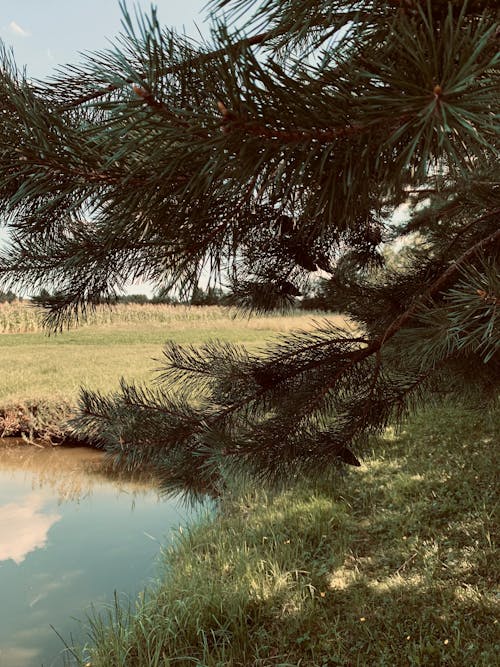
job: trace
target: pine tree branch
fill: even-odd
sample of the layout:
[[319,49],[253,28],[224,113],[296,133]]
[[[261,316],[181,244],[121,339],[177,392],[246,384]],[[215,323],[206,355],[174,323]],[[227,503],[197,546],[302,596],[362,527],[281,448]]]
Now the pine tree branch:
[[[165,68],[161,73],[162,76],[175,73],[182,69],[197,66],[211,61],[221,56],[229,55],[238,50],[250,46],[254,46],[262,44],[271,38],[277,36],[279,33],[275,31],[268,31],[249,37],[245,37],[228,46],[195,56],[186,60],[181,63]],[[128,84],[137,84],[136,80],[126,79],[119,84],[111,84],[101,89],[93,91],[85,95],[80,96],[68,104],[60,107],[60,111],[66,111],[79,106],[83,104],[97,100],[102,97],[121,89]],[[140,75],[140,78],[145,79],[147,75]]]
[[446,247],[442,254],[446,255],[448,251],[452,248],[461,236],[467,231],[476,225],[486,221],[492,217],[496,215],[500,215],[500,208],[498,208],[488,212],[481,216],[470,221],[460,229],[450,243]]
[[247,121],[239,117],[233,112],[225,107],[223,103],[219,101],[218,106],[222,116],[222,122],[223,132],[227,134],[235,130],[240,130],[249,135],[272,140],[277,140],[284,144],[291,143],[301,143],[315,141],[321,143],[331,143],[341,138],[359,134],[383,126],[391,131],[397,130],[412,117],[408,113],[392,121],[387,128],[387,118],[380,119],[377,123],[372,123],[365,125],[350,125],[334,128],[299,129],[281,130],[264,125],[256,121]]
[[[306,344],[302,347],[284,355],[280,355],[279,360],[280,364],[281,363],[286,360],[289,360],[301,354],[305,351],[309,352],[318,350],[322,348],[327,347],[332,345],[332,340],[328,339],[311,344]],[[356,337],[343,339],[341,341],[350,344],[367,344],[369,341],[364,337]],[[339,339],[335,339],[336,344]]]
[[465,264],[476,255],[488,246],[500,241],[500,228],[497,231],[484,238],[471,247],[446,269],[437,280],[432,283],[424,295],[414,301],[411,307],[409,308],[390,324],[383,335],[377,339],[363,351],[376,352],[406,324],[411,320],[420,306],[424,301],[433,297],[443,289],[452,276],[459,271],[462,265]]
[[[403,11],[416,11],[419,9],[424,9],[428,3],[428,0],[385,0],[386,4],[402,10]],[[469,0],[469,10],[479,14],[488,9],[498,10],[498,5],[497,0]],[[453,1],[460,9],[463,4],[463,0],[451,0],[453,4]],[[449,0],[441,0],[441,4],[446,8],[450,2]],[[434,0],[433,0],[434,4],[439,4]]]
[[[48,171],[56,177],[62,177],[71,178],[80,181],[82,185],[87,185],[90,183],[94,183],[98,185],[106,185],[115,186],[124,184],[125,181],[128,187],[143,187],[147,184],[149,179],[146,177],[131,176],[129,172],[124,172],[120,174],[107,171],[99,171],[77,168],[67,164],[61,167],[59,163],[55,164],[48,160],[35,163],[30,163],[28,167],[41,168],[46,172]],[[174,179],[177,184],[185,184],[189,179],[189,175],[179,175]]]
[[[379,355],[380,351],[395,334],[413,318],[421,304],[426,300],[436,295],[446,284],[453,275],[459,271],[461,266],[466,263],[475,255],[489,245],[500,240],[500,229],[478,242],[454,262],[429,288],[424,295],[414,301],[410,307],[390,324],[383,335],[374,340],[365,347],[355,351],[345,351],[344,356],[348,359],[347,363],[341,365],[337,370],[332,378],[326,380],[321,395],[314,398],[317,404],[335,385],[342,376],[356,365],[374,354]],[[299,368],[281,376],[281,380],[288,380],[309,370],[322,366],[324,362],[323,357],[319,360],[315,360],[303,365]],[[246,398],[233,404],[212,418],[214,424],[230,415],[246,405],[250,399]],[[256,401],[272,389],[263,387],[253,395],[250,400]],[[331,345],[337,344],[337,339],[330,341]]]
[[[459,271],[461,266],[469,261],[475,255],[483,250],[488,246],[500,241],[500,229],[472,246],[441,274],[439,278],[433,282],[424,294],[415,299],[412,305],[391,323],[382,335],[363,348],[353,351],[345,351],[343,355],[349,359],[348,363],[340,368],[331,381],[327,383],[330,389],[347,370],[373,354],[378,354],[385,344],[401,329],[409,322],[423,302],[433,297],[442,290],[453,275]],[[324,361],[323,358],[305,364],[282,378],[287,380],[322,365]],[[338,343],[337,339],[324,343],[333,345]]]
[[192,135],[204,140],[208,139],[210,136],[210,132],[203,132],[198,128],[194,129],[188,122],[184,121],[174,114],[165,103],[158,100],[153,96],[151,92],[140,86],[133,84],[132,88],[135,93],[139,97],[154,111],[171,122],[175,126],[189,130]]
[[[222,116],[221,126],[224,133],[228,134],[234,131],[241,130],[248,135],[278,141],[282,144],[316,142],[323,144],[331,143],[339,139],[359,134],[383,126],[392,132],[398,129],[412,117],[408,114],[402,115],[387,127],[387,119],[382,119],[378,122],[365,125],[350,125],[334,128],[301,129],[297,128],[286,130],[277,129],[262,124],[257,121],[246,121],[237,117],[233,112],[228,110],[223,103],[219,101],[218,106]],[[198,138],[207,140],[212,134],[208,131],[204,132],[199,129],[194,129],[190,124],[174,115],[165,103],[158,100],[147,89],[133,84],[133,91],[154,111],[178,126],[185,128]]]
[[[378,354],[391,338],[412,319],[423,302],[431,298],[443,289],[452,276],[459,271],[462,265],[467,263],[470,259],[490,245],[500,241],[500,229],[499,229],[470,248],[449,267],[428,289],[425,294],[415,300],[412,305],[389,325],[383,335],[375,339],[364,348],[354,351],[347,351],[343,354],[349,361],[339,367],[332,378],[326,379],[322,394],[322,398],[331,390],[342,376],[356,365],[374,354]],[[281,380],[290,379],[312,369],[322,366],[324,362],[323,358],[310,362],[282,376]],[[248,404],[249,399],[246,398],[233,404],[213,417],[213,422],[215,423]],[[272,389],[263,387],[253,395],[250,400],[255,401]],[[337,340],[332,340],[331,345],[337,344]]]
[[489,305],[500,306],[500,296],[487,292],[484,290],[475,290],[480,299],[485,303]]

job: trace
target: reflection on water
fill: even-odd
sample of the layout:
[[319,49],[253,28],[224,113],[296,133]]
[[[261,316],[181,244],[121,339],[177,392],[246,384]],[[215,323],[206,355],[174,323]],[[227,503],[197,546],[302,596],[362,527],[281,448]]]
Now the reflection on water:
[[186,510],[173,501],[162,500],[148,481],[110,480],[98,472],[102,459],[102,453],[82,448],[62,448],[40,449],[23,445],[8,447],[0,447],[0,667],[44,667],[63,665],[63,644],[50,625],[67,640],[71,635],[84,641],[84,630],[74,618],[84,619],[92,604],[112,603],[114,591],[124,592],[132,599],[155,575],[155,558],[171,532],[186,520]]
[[43,514],[44,498],[37,494],[29,494],[18,502],[0,506],[0,561],[11,559],[17,564],[21,563],[29,552],[45,546],[48,532],[52,525],[62,518],[59,513]]

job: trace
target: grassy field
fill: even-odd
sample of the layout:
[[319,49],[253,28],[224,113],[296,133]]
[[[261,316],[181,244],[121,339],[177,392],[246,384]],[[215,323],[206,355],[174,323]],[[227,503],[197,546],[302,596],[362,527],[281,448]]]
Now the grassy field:
[[219,515],[178,534],[172,547],[165,554],[158,586],[145,595],[132,610],[110,609],[108,617],[92,619],[89,631],[93,644],[84,661],[94,667],[225,667],[391,667],[419,665],[465,667],[494,667],[500,654],[498,553],[495,548],[498,503],[494,454],[499,422],[485,414],[465,415],[459,408],[447,407],[418,414],[398,436],[391,431],[374,442],[360,469],[353,470],[331,487],[299,486],[273,496],[257,491],[226,497]]
[[[157,585],[128,609],[118,606],[89,622],[90,644],[81,654],[81,662],[95,667],[390,667],[419,665],[461,667],[493,667],[500,653],[499,571],[495,532],[499,526],[495,451],[500,424],[498,418],[485,413],[465,413],[457,406],[445,406],[417,414],[399,434],[389,429],[365,454],[362,467],[337,478],[334,486],[303,484],[276,494],[235,489],[221,501],[220,511],[177,535],[173,547],[164,552]],[[196,344],[214,337],[261,347],[266,337],[288,329],[311,327],[311,316],[295,315],[288,318],[231,319],[222,308],[180,310],[159,306],[125,306],[114,312],[103,311],[91,323],[48,338],[40,329],[40,319],[22,332],[33,312],[17,304],[17,330],[11,313],[9,333],[0,334],[0,404],[26,402],[30,397],[36,407],[64,401],[70,406],[81,384],[105,391],[115,388],[120,376],[141,381],[150,378],[166,338]]]
[[[115,389],[120,378],[139,381],[150,380],[159,364],[162,346],[167,339],[185,343],[199,344],[213,337],[254,346],[262,345],[266,338],[288,329],[310,327],[314,314],[295,314],[288,317],[233,317],[234,313],[222,307],[191,307],[160,305],[119,305],[113,309],[103,308],[89,318],[89,322],[56,335],[49,336],[42,329],[41,312],[25,303],[0,304],[0,362],[2,369],[0,380],[0,404],[44,399],[75,400],[80,386],[107,391]],[[339,324],[344,318],[337,317]],[[315,316],[321,320],[323,314]]]

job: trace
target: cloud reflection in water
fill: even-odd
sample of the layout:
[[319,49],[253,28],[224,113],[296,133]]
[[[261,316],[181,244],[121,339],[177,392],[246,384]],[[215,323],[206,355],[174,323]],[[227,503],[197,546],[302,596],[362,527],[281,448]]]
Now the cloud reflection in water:
[[61,519],[61,515],[57,513],[43,513],[44,498],[38,494],[31,494],[19,502],[0,505],[0,562],[10,559],[19,565],[29,553],[46,545],[48,532],[52,526]]

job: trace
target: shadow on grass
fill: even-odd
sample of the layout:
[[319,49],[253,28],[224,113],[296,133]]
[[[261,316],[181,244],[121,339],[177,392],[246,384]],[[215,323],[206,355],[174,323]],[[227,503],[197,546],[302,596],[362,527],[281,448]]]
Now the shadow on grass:
[[494,541],[496,489],[493,447],[499,424],[484,415],[466,415],[454,407],[420,413],[400,435],[389,432],[375,443],[362,468],[331,484],[302,485],[269,497],[258,491],[227,500],[221,513],[182,533],[165,555],[165,569],[157,587],[141,600],[130,616],[116,608],[114,621],[92,620],[91,636],[94,646],[90,654],[91,665],[158,665],[311,666],[352,666],[442,665],[492,667],[500,651],[498,616],[498,567]]

